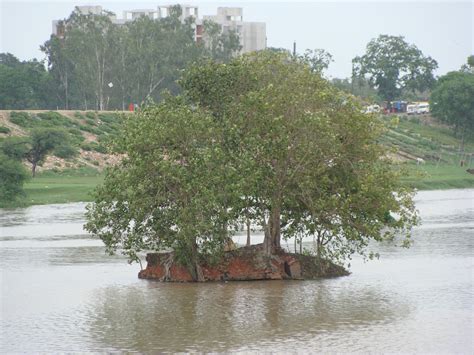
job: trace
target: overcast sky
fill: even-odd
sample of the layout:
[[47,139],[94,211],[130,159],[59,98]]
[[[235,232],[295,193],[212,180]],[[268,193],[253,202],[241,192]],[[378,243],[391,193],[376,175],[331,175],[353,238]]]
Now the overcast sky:
[[[410,43],[414,43],[425,55],[429,55],[438,61],[439,67],[437,74],[442,75],[449,71],[458,69],[474,51],[474,0],[461,2],[449,1],[361,1],[261,1],[257,2],[245,1],[230,2],[224,1],[196,1],[188,0],[182,2],[199,6],[199,16],[215,14],[217,6],[235,6],[244,8],[244,20],[266,22],[268,46],[292,49],[293,40],[297,42],[297,51],[302,52],[307,48],[322,48],[330,52],[336,61],[329,66],[328,75],[332,77],[350,77],[352,57],[363,54],[367,43],[380,34],[401,35]],[[173,4],[179,1],[116,1],[101,0],[81,1],[58,0],[46,1],[0,0],[0,52],[9,52],[24,60],[34,58],[45,59],[38,47],[49,38],[52,28],[51,20],[67,18],[76,5],[100,5],[121,17],[123,10],[147,8],[156,9],[157,5]]]

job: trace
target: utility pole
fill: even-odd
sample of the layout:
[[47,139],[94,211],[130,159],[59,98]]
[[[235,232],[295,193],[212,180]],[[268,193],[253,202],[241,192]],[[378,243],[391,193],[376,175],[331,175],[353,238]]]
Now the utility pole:
[[296,57],[296,41],[294,41],[293,46],[293,56]]

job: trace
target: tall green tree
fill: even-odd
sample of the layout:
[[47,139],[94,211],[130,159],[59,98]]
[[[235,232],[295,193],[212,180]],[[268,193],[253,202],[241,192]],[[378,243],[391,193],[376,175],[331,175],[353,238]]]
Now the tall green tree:
[[233,58],[241,49],[240,41],[238,33],[232,29],[223,33],[222,26],[210,20],[205,20],[204,23],[205,45],[209,57],[216,61],[223,62],[227,62]]
[[362,77],[356,78],[346,78],[342,79],[336,78],[332,79],[331,82],[334,86],[340,90],[344,91],[358,97],[371,102],[378,101],[382,101],[379,97],[376,89],[372,88],[367,79]]
[[160,92],[166,89],[173,93],[177,93],[178,89],[175,83],[183,69],[190,63],[199,57],[199,51],[194,40],[193,18],[188,18],[183,24],[180,19],[181,11],[181,6],[175,6],[170,9],[170,15],[164,19],[154,20],[144,16],[126,25],[129,38],[127,47],[129,51],[127,69],[130,75],[132,84],[129,95],[134,103],[142,103],[148,100],[160,101]]
[[461,67],[461,71],[466,72],[473,74],[474,74],[474,55],[470,55],[467,59],[467,62]]
[[[73,101],[76,95],[77,97],[77,85],[74,85],[76,81],[74,77],[74,67],[72,59],[68,55],[65,49],[65,42],[61,39],[54,35],[40,47],[47,57],[49,73],[56,84],[56,88],[55,92],[61,107],[68,111],[72,103],[73,107],[78,103]],[[73,99],[71,103],[71,98]]]
[[45,158],[56,148],[61,146],[64,147],[67,141],[67,133],[60,129],[42,128],[36,128],[31,131],[30,142],[30,147],[25,156],[26,160],[32,164],[32,176],[35,177],[37,165],[41,166],[44,162]]
[[323,49],[316,49],[312,50],[308,49],[299,57],[301,61],[307,63],[310,67],[312,71],[322,74],[322,72],[328,68],[331,62],[334,62],[333,57],[330,53]]
[[464,143],[465,139],[472,136],[474,132],[474,74],[469,72],[460,72],[451,72],[439,78],[438,82],[431,95],[430,100],[430,108],[432,115],[441,121],[454,127],[455,131],[461,138],[461,150],[464,151]]
[[[183,85],[193,100],[215,112],[222,112],[225,127],[239,127],[238,139],[228,138],[230,155],[234,156],[234,144],[241,148],[242,156],[238,157],[235,169],[242,171],[246,178],[241,183],[244,187],[242,194],[250,192],[248,209],[254,210],[254,222],[261,223],[265,233],[264,245],[267,253],[279,247],[282,235],[291,236],[312,216],[314,223],[328,229],[331,236],[350,235],[344,242],[347,250],[343,252],[341,239],[338,250],[346,257],[351,249],[361,251],[368,240],[381,238],[380,233],[387,221],[384,217],[387,211],[400,212],[402,216],[395,227],[400,228],[413,222],[413,206],[408,202],[410,193],[398,184],[397,174],[393,172],[389,162],[380,158],[384,155],[384,149],[375,143],[382,129],[376,121],[358,112],[357,105],[347,96],[332,87],[309,67],[305,61],[293,60],[286,54],[273,54],[265,52],[259,55],[246,57],[233,65],[200,67],[188,72],[183,81]],[[335,199],[325,224],[317,216],[320,207]],[[398,191],[401,196],[408,196],[402,203],[392,196],[392,191]],[[294,213],[305,204],[303,217],[297,218]],[[350,210],[363,205],[365,210],[351,215]],[[374,208],[370,210],[366,204],[370,200]],[[379,181],[373,187],[368,181]],[[315,230],[307,227],[306,232]]]
[[109,171],[104,184],[97,190],[95,203],[89,206],[87,229],[102,238],[110,252],[120,249],[132,259],[142,250],[159,250],[170,246],[190,266],[196,280],[200,279],[199,260],[206,255],[214,255],[222,249],[234,223],[250,221],[262,225],[265,235],[262,251],[268,256],[280,249],[281,240],[304,233],[308,235],[324,232],[320,245],[320,255],[343,259],[357,252],[363,253],[370,240],[388,240],[401,231],[407,232],[417,220],[410,190],[403,187],[389,161],[384,158],[386,151],[376,142],[382,131],[382,125],[372,116],[363,114],[351,97],[337,90],[306,64],[285,53],[260,52],[232,60],[229,64],[210,62],[197,65],[188,70],[180,82],[184,90],[183,97],[169,100],[161,105],[148,107],[127,121],[122,139],[116,150],[127,154],[122,163]]
[[148,106],[135,117],[128,118],[125,130],[117,150],[127,153],[126,157],[119,166],[108,171],[104,184],[96,190],[96,204],[89,206],[87,229],[94,234],[98,234],[105,243],[109,252],[114,252],[119,248],[133,260],[137,259],[136,253],[141,249],[158,250],[164,248],[172,248],[176,251],[178,259],[188,266],[195,279],[201,279],[199,263],[201,253],[215,251],[222,244],[227,232],[224,227],[224,217],[226,213],[222,207],[216,187],[222,185],[222,157],[218,129],[212,116],[201,110],[184,105],[182,99],[170,99],[158,106]]
[[49,108],[54,107],[55,102],[53,93],[53,86],[52,79],[42,63],[36,60],[26,61],[19,61],[16,57],[9,53],[0,53],[0,109],[28,109]]
[[0,206],[4,207],[15,201],[20,197],[24,195],[23,186],[28,177],[27,173],[21,162],[10,158],[0,152]]
[[391,101],[399,97],[402,90],[421,91],[432,87],[435,82],[433,72],[438,66],[437,62],[429,56],[425,56],[414,44],[410,44],[401,36],[380,35],[379,37],[370,41],[366,48],[366,54],[353,58],[353,79],[359,76],[368,77],[370,85],[377,89],[380,97],[387,101]]
[[73,64],[77,79],[80,83],[86,106],[89,93],[93,93],[94,105],[85,109],[92,108],[100,110],[106,109],[108,100],[107,99],[111,74],[110,73],[112,69],[110,65],[113,51],[111,38],[114,28],[110,18],[111,13],[105,11],[102,15],[90,14],[83,14],[78,11],[74,11],[65,23],[66,23],[64,42],[66,54]]
[[110,38],[112,42],[112,51],[111,62],[108,64],[113,68],[111,71],[111,82],[113,86],[109,88],[111,92],[111,98],[110,107],[126,110],[128,103],[132,102],[131,93],[133,84],[136,79],[132,70],[133,66],[131,61],[132,53],[130,49],[131,44],[129,30],[129,26],[116,26]]
[[21,161],[24,150],[22,151],[23,143],[14,138],[5,138],[0,145],[0,206],[6,206],[17,200],[20,197],[24,195],[23,187],[24,183],[28,178],[28,175]]

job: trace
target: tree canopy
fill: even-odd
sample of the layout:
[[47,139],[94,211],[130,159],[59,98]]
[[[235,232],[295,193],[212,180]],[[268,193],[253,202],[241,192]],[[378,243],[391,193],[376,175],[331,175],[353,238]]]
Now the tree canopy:
[[437,62],[429,56],[425,56],[414,44],[410,44],[405,41],[404,37],[400,36],[380,35],[379,37],[370,41],[366,48],[366,54],[353,58],[353,77],[368,76],[369,82],[372,86],[378,90],[380,97],[387,101],[391,101],[397,98],[403,90],[416,91],[414,90],[423,91],[433,86],[435,82],[433,72],[438,66]]
[[462,72],[466,72],[469,73],[474,74],[474,55],[470,55],[467,59],[467,61],[463,66],[462,64],[461,70]]
[[44,162],[47,156],[59,147],[63,148],[70,147],[68,135],[64,130],[56,128],[42,128],[33,128],[28,137],[10,137],[3,140],[2,145],[3,152],[10,158],[20,161],[24,159],[30,163],[32,167],[32,176],[35,177],[37,165],[41,166]]
[[195,42],[195,18],[189,17],[184,22],[180,19],[182,8],[178,5],[170,8],[169,16],[161,19],[153,19],[143,16],[123,24],[114,23],[111,19],[112,13],[107,11],[100,14],[82,13],[76,9],[70,16],[59,23],[62,29],[60,36],[54,34],[40,47],[46,56],[47,69],[44,62],[35,60],[21,61],[10,53],[0,53],[0,109],[80,109],[87,110],[126,109],[130,103],[139,104],[148,101],[160,101],[162,91],[168,91],[174,94],[179,93],[179,87],[175,84],[182,70],[192,63],[210,58],[222,62],[227,62],[241,50],[240,39],[235,31],[222,31],[221,26],[211,21],[204,21],[204,42]]
[[312,71],[316,72],[320,74],[329,67],[330,63],[334,61],[333,57],[330,53],[323,49],[316,49],[312,50],[308,49],[304,53],[304,54],[299,56],[299,59],[309,65]]
[[13,145],[9,145],[5,144],[6,140],[3,140],[0,145],[0,207],[1,207],[16,200],[24,194],[23,189],[23,185],[28,177],[27,173],[21,162],[21,152]]
[[467,71],[459,71],[457,72],[451,72],[439,78],[438,82],[431,95],[430,102],[430,109],[434,117],[447,124],[453,126],[456,132],[462,136],[462,146],[465,138],[474,134],[474,73]]
[[227,64],[211,62],[188,69],[179,83],[183,86],[183,96],[169,99],[157,106],[150,106],[127,120],[122,138],[116,146],[116,151],[126,153],[122,163],[108,171],[104,184],[96,192],[95,203],[88,207],[87,230],[101,237],[110,253],[120,249],[134,261],[139,251],[173,248],[199,280],[199,258],[219,253],[232,233],[232,225],[249,220],[261,226],[265,233],[264,250],[268,256],[280,248],[281,239],[303,234],[319,236],[318,254],[341,261],[356,252],[363,253],[369,241],[390,238],[397,232],[406,231],[417,221],[410,191],[399,184],[398,175],[384,157],[385,151],[377,142],[383,126],[373,116],[363,114],[352,98],[336,89],[305,63],[284,53],[260,52],[233,60]]
[[0,53],[0,109],[19,109],[27,107],[35,107],[48,108],[55,107],[53,102],[50,97],[54,91],[54,87],[51,79],[43,64],[37,60],[25,61],[19,61],[16,57],[9,53]]
[[67,108],[96,109],[101,110],[113,108],[125,109],[129,103],[140,104],[148,100],[159,101],[161,93],[164,89],[176,94],[179,89],[175,82],[184,68],[193,62],[206,58],[213,58],[220,61],[227,61],[241,49],[238,35],[233,31],[222,32],[220,25],[207,21],[205,25],[205,43],[196,43],[194,36],[194,18],[190,17],[181,22],[181,7],[177,5],[170,8],[169,16],[162,19],[154,19],[144,16],[120,25],[113,23],[110,17],[111,13],[106,11],[101,14],[85,14],[75,11],[62,22],[64,32],[62,38],[54,35],[40,47],[47,56],[50,73],[57,85],[56,95],[61,107]]

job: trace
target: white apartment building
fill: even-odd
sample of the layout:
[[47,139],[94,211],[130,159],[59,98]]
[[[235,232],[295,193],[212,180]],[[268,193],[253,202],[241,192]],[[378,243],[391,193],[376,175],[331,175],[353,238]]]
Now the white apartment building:
[[[239,36],[242,48],[240,53],[245,53],[265,49],[266,47],[266,24],[263,22],[247,22],[243,21],[243,9],[234,7],[218,7],[216,15],[209,15],[200,20],[198,7],[190,5],[180,5],[182,10],[181,21],[191,16],[195,18],[195,38],[196,42],[201,42],[204,35],[203,20],[211,20],[221,25],[223,33],[232,30],[237,32]],[[151,19],[158,20],[169,16],[170,8],[174,5],[168,5],[164,6],[158,6],[157,9],[147,9],[125,10],[121,19],[119,19],[114,15],[110,15],[112,22],[120,25],[139,18],[145,16]],[[103,10],[102,6],[77,6],[75,10],[82,14],[91,14],[98,15],[103,14]],[[62,37],[64,34],[64,20],[54,20],[52,33],[57,36]]]
[[240,42],[242,48],[241,53],[245,53],[265,49],[266,47],[266,24],[263,22],[247,22],[243,21],[243,9],[234,7],[218,7],[216,15],[204,16],[202,20],[211,20],[222,26],[223,32],[234,30],[239,34]]

